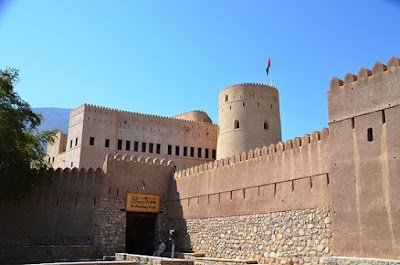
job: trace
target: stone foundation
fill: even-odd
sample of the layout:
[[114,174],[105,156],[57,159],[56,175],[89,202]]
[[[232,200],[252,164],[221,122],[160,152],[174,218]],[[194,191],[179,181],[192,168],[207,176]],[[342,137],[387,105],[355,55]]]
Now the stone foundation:
[[122,211],[125,207],[125,201],[120,199],[98,198],[98,205],[95,210],[94,227],[94,242],[97,247],[97,256],[101,256],[114,255],[115,252],[121,252],[125,251],[125,243],[126,221],[126,212]]
[[180,238],[177,244],[177,249],[196,252],[203,252],[208,257],[247,260],[255,260],[259,263],[286,263],[291,262],[303,264],[319,264],[321,257],[326,257],[331,255],[332,242],[330,208],[317,208],[316,209],[294,210],[262,214],[202,219],[170,220],[168,225],[180,231]]
[[345,257],[327,257],[322,260],[322,264],[331,265],[400,265],[400,260],[379,259],[365,258]]

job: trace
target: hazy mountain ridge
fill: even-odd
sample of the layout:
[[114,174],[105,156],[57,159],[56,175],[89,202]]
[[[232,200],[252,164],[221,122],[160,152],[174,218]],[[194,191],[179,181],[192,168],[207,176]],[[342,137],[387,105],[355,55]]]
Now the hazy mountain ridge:
[[68,129],[69,117],[71,109],[57,108],[49,107],[47,108],[32,108],[33,111],[42,115],[43,116],[43,120],[41,125],[39,128],[40,131],[57,129],[62,131],[63,133],[67,133]]

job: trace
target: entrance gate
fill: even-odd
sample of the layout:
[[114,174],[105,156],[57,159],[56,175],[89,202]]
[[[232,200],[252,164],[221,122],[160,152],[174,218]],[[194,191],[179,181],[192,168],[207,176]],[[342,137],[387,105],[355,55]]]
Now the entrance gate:
[[126,225],[126,239],[125,243],[127,253],[133,254],[152,255],[155,249],[155,232],[156,214],[147,213],[143,213],[127,212]]
[[135,193],[126,192],[125,209],[127,213],[126,220],[126,237],[125,244],[126,252],[132,254],[152,255],[155,249],[155,227],[157,215],[160,211],[160,195]]

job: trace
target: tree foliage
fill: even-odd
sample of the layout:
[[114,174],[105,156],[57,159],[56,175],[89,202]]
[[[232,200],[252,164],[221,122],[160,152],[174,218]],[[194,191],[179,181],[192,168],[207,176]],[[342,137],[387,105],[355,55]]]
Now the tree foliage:
[[14,85],[19,79],[19,71],[15,69],[0,70],[0,187],[1,197],[14,200],[21,198],[23,194],[40,185],[51,183],[54,172],[45,159],[46,155],[44,147],[47,142],[52,142],[55,135],[55,131],[49,131],[39,132],[38,127],[42,121],[42,116],[33,112],[29,104],[20,98],[20,96],[14,90]]

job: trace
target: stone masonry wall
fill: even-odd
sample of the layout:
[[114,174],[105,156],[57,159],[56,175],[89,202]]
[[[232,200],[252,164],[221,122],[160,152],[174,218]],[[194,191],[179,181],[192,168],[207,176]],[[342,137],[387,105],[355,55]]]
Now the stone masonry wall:
[[177,249],[188,250],[190,249],[195,252],[204,252],[207,257],[255,260],[259,263],[279,263],[283,264],[292,261],[299,264],[320,264],[320,258],[330,256],[332,247],[331,234],[331,215],[329,207],[318,208],[261,214],[200,219],[193,219],[170,221],[170,225],[180,231],[181,237],[177,244]]
[[97,256],[113,255],[117,252],[121,252],[125,251],[125,241],[126,219],[126,212],[120,210],[125,208],[125,201],[120,199],[100,198],[98,200],[98,207],[96,207],[95,215],[94,220],[94,234],[93,232],[94,239],[94,243],[97,247]]

